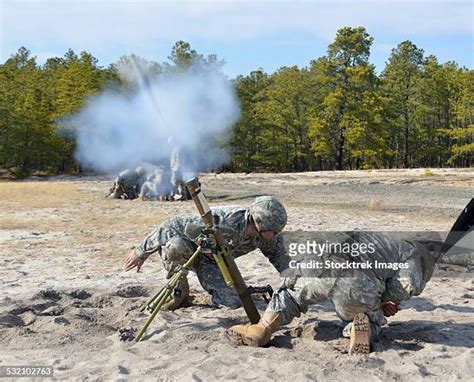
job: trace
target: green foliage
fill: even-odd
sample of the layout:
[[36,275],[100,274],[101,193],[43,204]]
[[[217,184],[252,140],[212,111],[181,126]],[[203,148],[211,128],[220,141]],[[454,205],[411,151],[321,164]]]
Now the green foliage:
[[[231,155],[228,169],[235,171],[297,171],[365,168],[472,166],[474,162],[474,72],[453,62],[440,64],[434,56],[424,57],[424,51],[408,40],[394,48],[382,73],[378,77],[369,61],[372,39],[363,27],[339,29],[326,55],[311,61],[308,67],[282,67],[270,75],[259,69],[238,77],[233,82],[241,108],[241,117],[226,144],[220,136],[218,141],[227,146]],[[159,63],[133,55],[123,56],[108,68],[99,67],[97,59],[87,52],[76,53],[70,49],[63,57],[50,58],[42,67],[26,48],[21,48],[0,66],[0,166],[18,177],[26,176],[33,171],[54,172],[79,170],[74,158],[75,136],[69,120],[89,99],[109,85],[118,91],[136,87],[136,66],[149,77],[168,72],[215,70],[220,71],[225,63],[213,54],[205,56],[192,49],[189,43],[179,40],[172,48],[167,62]]]
[[163,72],[163,66],[156,62],[147,60],[134,54],[121,56],[118,61],[110,66],[109,70],[113,73],[112,77],[115,81],[120,83],[122,87],[126,90],[133,88],[137,85],[137,79],[142,76],[146,76],[145,79],[152,78]]
[[0,68],[0,83],[2,84],[0,94],[1,113],[0,126],[0,165],[9,170],[13,174],[19,177],[27,176],[32,169],[46,169],[51,162],[58,160],[57,152],[58,142],[50,119],[51,101],[47,93],[47,79],[36,63],[35,59],[26,48],[21,48],[18,52],[5,62]]
[[258,107],[263,100],[263,91],[269,86],[270,82],[268,75],[261,70],[252,71],[248,76],[240,76],[235,80],[234,85],[236,93],[240,102],[242,111],[240,120],[233,129],[233,133],[229,143],[229,148],[232,155],[232,168],[237,171],[249,171],[261,169],[265,169],[272,164],[272,159],[265,161],[265,155],[261,155],[264,151],[265,131],[268,131],[269,126],[265,125],[263,120],[257,112]]
[[386,66],[381,77],[381,92],[385,100],[385,111],[388,119],[390,134],[390,147],[392,151],[396,153],[394,161],[390,163],[391,166],[408,168],[413,164],[412,155],[415,151],[416,146],[419,139],[420,127],[418,123],[418,115],[421,109],[420,100],[420,86],[422,78],[423,57],[424,51],[418,48],[411,41],[404,41],[393,49]]
[[0,68],[0,93],[1,107],[0,134],[2,138],[0,144],[0,166],[7,169],[16,176],[21,177],[29,175],[34,170],[50,172],[72,170],[75,165],[73,157],[75,143],[73,137],[58,135],[58,127],[68,130],[67,120],[63,118],[79,110],[88,97],[97,93],[104,84],[107,72],[97,66],[97,59],[87,52],[83,52],[78,56],[70,49],[63,58],[49,58],[43,67],[38,66],[35,59],[26,48],[20,48],[18,52],[10,57]]
[[215,54],[211,54],[206,57],[198,53],[193,49],[191,48],[190,44],[184,41],[177,41],[172,48],[171,53],[168,59],[171,63],[163,63],[164,70],[169,71],[198,70],[206,70],[211,69],[216,70],[220,70],[225,63],[223,60],[219,60]]
[[329,47],[327,56],[312,63],[312,72],[317,74],[316,85],[326,89],[323,100],[315,110],[315,114],[310,129],[310,135],[313,139],[313,149],[316,155],[321,156],[321,163],[327,162],[326,167],[342,170],[347,164],[349,168],[372,167],[378,166],[378,154],[384,150],[385,141],[381,127],[381,101],[377,93],[378,81],[373,67],[368,61],[372,39],[362,27],[356,28],[344,28],[338,31],[335,41]]
[[378,77],[369,61],[372,39],[362,27],[354,28],[347,27],[339,30],[333,43],[329,45],[327,55],[312,61],[309,68],[284,67],[269,75],[260,70],[236,79],[236,90],[242,105],[242,118],[235,128],[230,145],[232,152],[232,169],[238,171],[288,171],[365,168],[471,166],[473,162],[473,71],[461,69],[454,63],[439,64],[434,56],[424,57],[424,52],[408,40],[395,47],[382,74]]

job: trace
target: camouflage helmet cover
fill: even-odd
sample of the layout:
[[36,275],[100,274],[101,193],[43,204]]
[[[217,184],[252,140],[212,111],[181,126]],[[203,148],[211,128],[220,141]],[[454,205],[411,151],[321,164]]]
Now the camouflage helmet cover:
[[281,202],[276,198],[272,196],[262,196],[255,199],[255,201],[250,205],[249,212],[250,215],[253,219],[255,224],[260,231],[272,231],[276,233],[281,232],[287,223],[287,214],[285,209]]

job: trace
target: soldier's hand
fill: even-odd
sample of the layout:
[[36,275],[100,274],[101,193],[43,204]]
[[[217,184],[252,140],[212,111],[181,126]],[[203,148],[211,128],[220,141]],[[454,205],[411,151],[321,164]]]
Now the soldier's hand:
[[395,315],[397,312],[401,310],[399,302],[390,301],[386,301],[388,302],[382,303],[381,307],[384,315],[388,317]]
[[136,266],[138,272],[142,266],[144,262],[144,261],[138,258],[133,251],[126,257],[124,264],[124,271],[128,271],[135,268]]

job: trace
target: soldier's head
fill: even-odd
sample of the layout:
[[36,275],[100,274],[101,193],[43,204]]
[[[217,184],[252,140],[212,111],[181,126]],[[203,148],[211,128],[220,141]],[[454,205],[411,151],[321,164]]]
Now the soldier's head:
[[263,196],[255,199],[255,201],[250,205],[249,210],[250,218],[260,236],[266,239],[270,239],[275,235],[281,232],[287,223],[287,214],[285,209],[281,202],[276,198],[272,196]]

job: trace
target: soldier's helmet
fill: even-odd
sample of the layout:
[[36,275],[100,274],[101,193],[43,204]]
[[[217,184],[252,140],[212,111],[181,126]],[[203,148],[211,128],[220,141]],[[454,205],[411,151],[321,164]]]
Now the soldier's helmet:
[[275,233],[281,232],[287,223],[287,214],[285,208],[279,200],[272,196],[263,196],[255,199],[255,201],[249,206],[249,213],[258,229],[261,231],[272,231]]

